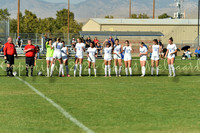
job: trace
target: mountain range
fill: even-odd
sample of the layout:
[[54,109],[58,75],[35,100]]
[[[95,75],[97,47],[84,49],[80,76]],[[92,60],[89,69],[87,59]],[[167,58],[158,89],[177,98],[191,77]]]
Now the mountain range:
[[[75,13],[75,18],[80,22],[86,22],[89,18],[93,18],[97,17],[98,18],[103,17],[107,15],[111,15],[115,17],[116,18],[128,18],[129,8],[129,0],[86,0],[76,4],[72,2],[70,10]],[[21,0],[21,12],[23,13],[25,9],[27,9],[31,11],[41,18],[50,17],[56,17],[56,11],[65,8],[67,8],[67,3],[56,3],[46,2],[42,0]],[[152,15],[152,10],[153,0],[132,0],[132,13],[137,13],[135,14],[144,13],[151,17]],[[176,5],[174,1],[175,0],[156,0],[156,16],[157,16],[163,13],[167,13],[173,17],[173,13],[177,11]],[[184,7],[184,8],[186,12],[186,17],[189,18],[197,18],[197,1],[195,0],[185,0]],[[8,9],[11,14],[11,18],[16,18],[17,14],[17,0],[0,0],[0,4],[2,9],[8,8]]]

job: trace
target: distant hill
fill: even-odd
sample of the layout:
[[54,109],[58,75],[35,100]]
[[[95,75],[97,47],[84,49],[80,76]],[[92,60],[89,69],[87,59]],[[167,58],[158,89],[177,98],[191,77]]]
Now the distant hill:
[[[71,9],[75,14],[76,19],[79,21],[84,22],[90,18],[99,17],[103,17],[106,15],[112,15],[117,18],[127,18],[128,16],[129,9],[128,8],[129,4],[129,0],[87,0],[78,4],[73,4],[71,5]],[[25,9],[27,9],[37,14],[37,16],[42,18],[47,17],[55,17],[56,15],[56,11],[65,8],[67,8],[67,3],[59,3],[57,4],[53,3],[45,2],[42,0],[21,0],[21,10],[23,13]],[[166,12],[173,17],[173,13],[177,10],[175,6],[176,6],[174,0],[156,0],[156,16]],[[137,14],[142,13],[146,13],[150,16],[152,16],[152,0],[139,0],[137,1],[133,1],[132,6],[132,13],[136,13]],[[185,6],[187,18],[197,18],[197,2],[194,0],[185,0]],[[17,14],[17,0],[0,0],[1,9],[2,8],[8,8],[9,12],[11,13],[11,17],[12,17],[16,18]]]

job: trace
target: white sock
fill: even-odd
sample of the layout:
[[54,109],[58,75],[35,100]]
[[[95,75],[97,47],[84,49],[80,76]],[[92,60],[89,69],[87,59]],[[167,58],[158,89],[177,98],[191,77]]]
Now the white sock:
[[151,67],[151,75],[153,75],[154,71],[154,67]]
[[51,69],[51,77],[53,75],[53,71],[54,71],[55,64],[52,64]]
[[108,67],[109,76],[111,76],[111,66],[109,64]]
[[80,75],[81,77],[82,71],[82,65],[80,65],[79,77]]
[[125,71],[127,77],[128,75],[128,68],[125,68]]
[[96,75],[96,69],[95,67],[94,71],[95,77]]
[[146,69],[144,65],[142,68],[142,75],[146,76],[145,75],[145,73]]
[[132,77],[132,69],[133,68],[129,67],[129,72]]
[[156,67],[156,73],[158,76],[159,72],[159,67]]
[[66,67],[65,65],[67,76],[69,73],[69,69],[67,64]]
[[50,70],[47,66],[47,75],[49,78],[49,72]]
[[169,73],[170,77],[172,75],[171,66],[172,65],[168,65]]
[[90,77],[91,74],[91,68],[88,68],[88,73]]
[[105,74],[107,77],[108,66],[109,65],[105,65]]
[[121,75],[122,66],[119,66],[119,75]]
[[115,66],[115,72],[117,76],[118,74],[118,68],[119,67]]
[[63,68],[63,64],[60,64],[59,71],[59,75],[60,77],[61,73],[63,74],[64,73]]
[[173,72],[173,76],[177,75],[175,73],[175,69],[173,64],[171,64],[171,67]]
[[74,69],[74,76],[76,76],[77,66],[77,64],[75,64]]

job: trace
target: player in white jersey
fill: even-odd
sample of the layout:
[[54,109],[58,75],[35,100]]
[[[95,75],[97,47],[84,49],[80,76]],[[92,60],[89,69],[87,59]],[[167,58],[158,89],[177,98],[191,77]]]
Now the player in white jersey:
[[94,42],[90,42],[90,46],[87,51],[88,63],[88,68],[89,78],[91,75],[91,63],[93,63],[94,73],[96,78],[96,66],[95,62],[96,64],[97,50],[94,46]]
[[76,55],[75,59],[76,58],[75,62],[74,73],[74,77],[76,77],[77,66],[79,62],[80,67],[79,72],[79,77],[81,77],[82,71],[82,66],[83,60],[84,54],[83,56],[84,53],[82,52],[85,52],[85,44],[83,42],[82,38],[79,37],[77,40],[78,43],[76,44],[75,49],[76,54],[75,57]]
[[145,46],[144,42],[143,41],[140,45],[140,50],[139,48],[140,52],[139,56],[140,58],[140,62],[142,74],[141,77],[144,77],[145,75],[146,67],[145,69],[146,63],[148,52],[148,50]]
[[62,42],[61,44],[61,39],[59,38],[57,38],[56,43],[55,41],[51,47],[53,49],[54,49],[53,59],[53,63],[51,67],[51,72],[50,76],[52,77],[53,76],[54,66],[55,68],[56,58],[58,60],[60,65],[59,70],[59,76],[61,77],[65,75],[61,75],[63,67],[62,58],[61,50],[63,46]]
[[149,47],[152,54],[151,59],[151,76],[153,76],[154,70],[154,65],[156,62],[156,74],[158,77],[159,71],[159,56],[162,48],[159,44],[158,46],[158,40],[156,39],[153,40],[153,45]]
[[[66,70],[67,77],[70,77],[69,73],[68,62],[69,56],[68,47],[65,47],[65,43],[66,42],[62,41],[63,47],[61,50],[62,54],[62,59],[65,66]],[[64,75],[64,69],[62,69],[62,75]]]
[[[115,39],[114,52],[113,50],[114,60],[115,69],[116,77],[119,77],[117,76],[121,77],[122,62],[122,59],[121,54],[123,49],[122,45],[119,44],[119,39]],[[118,71],[118,64],[119,66],[119,74]]]
[[124,47],[122,46],[123,47],[123,51],[121,52],[126,52],[124,54],[124,58],[125,68],[126,76],[128,76],[128,66],[129,68],[129,72],[131,77],[132,75],[132,67],[131,69],[132,62],[132,58],[131,54],[133,53],[132,45],[128,43],[130,42],[127,40],[125,41],[126,45]]
[[167,51],[165,57],[166,58],[167,57],[168,58],[168,62],[169,76],[170,78],[172,75],[172,71],[173,73],[173,77],[175,77],[176,76],[175,71],[174,65],[175,57],[176,52],[177,54],[177,49],[176,44],[173,44],[173,39],[172,36],[169,40],[169,43],[167,47]]
[[112,58],[113,44],[111,40],[109,44],[108,39],[106,39],[103,44],[104,53],[104,57],[105,71],[105,77],[107,77],[107,70],[109,73],[109,77],[111,77],[111,66]]

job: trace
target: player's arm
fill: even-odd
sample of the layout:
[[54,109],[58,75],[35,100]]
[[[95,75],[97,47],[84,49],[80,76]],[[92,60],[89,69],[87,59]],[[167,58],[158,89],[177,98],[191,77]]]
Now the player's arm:
[[38,52],[35,46],[34,50],[35,54],[35,60],[37,60],[37,52]]
[[105,45],[108,40],[109,39],[105,39],[104,43],[103,41],[103,45],[102,49],[106,48],[105,47]]
[[166,59],[169,52],[169,50],[168,48],[166,53],[165,57]]
[[82,48],[85,53],[86,48],[85,50],[85,44]]
[[151,54],[153,50],[152,51],[152,47],[153,46],[149,45],[149,50]]
[[67,48],[66,46],[67,56],[69,56],[68,46]]
[[125,52],[124,51],[124,46],[122,44],[121,53]]
[[15,53],[16,59],[18,57],[17,52],[15,46],[14,49],[15,49]]
[[28,51],[33,51],[33,49],[32,48],[28,48],[28,50],[25,46],[24,53],[30,52]]
[[4,51],[4,59],[7,60],[7,46],[5,44]]
[[132,47],[132,44],[130,44],[131,52],[132,54],[134,51]]

